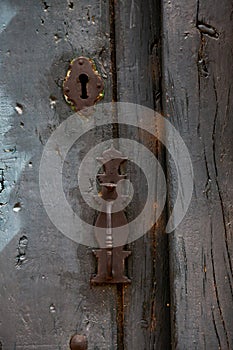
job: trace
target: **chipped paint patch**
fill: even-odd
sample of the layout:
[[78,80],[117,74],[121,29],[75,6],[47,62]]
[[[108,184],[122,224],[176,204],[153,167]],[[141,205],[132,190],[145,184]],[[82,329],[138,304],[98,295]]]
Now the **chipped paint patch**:
[[12,7],[8,2],[4,1],[5,2],[1,2],[0,20],[0,33],[4,31],[7,27],[16,14],[16,10],[13,8]]
[[[7,94],[3,89],[4,88],[0,88],[0,107],[1,123],[1,127],[0,125],[1,131],[1,136],[3,131],[4,132],[5,132],[8,131],[9,128],[7,122],[8,124],[8,119],[5,119],[11,116],[14,112],[13,103],[12,101]],[[8,127],[6,129],[6,131],[4,129],[4,127]]]
[[[9,204],[11,195],[14,191],[15,185],[19,180],[23,171],[28,164],[30,160],[30,156],[23,152],[17,155],[17,157],[3,160],[0,165],[0,168],[3,169],[4,175],[4,189],[1,193],[1,201],[4,205],[0,205],[0,252],[4,249],[9,242],[18,234],[21,228],[21,223],[20,219],[21,205],[15,205],[19,203]],[[20,210],[15,210],[19,208]]]
[[0,201],[2,204],[0,207],[0,253],[20,230],[20,213],[9,204],[11,195],[14,190],[15,185],[19,180],[23,171],[30,160],[31,156],[23,152],[18,152],[15,142],[8,134],[14,124],[14,121],[16,112],[14,108],[15,104],[7,93],[2,87],[0,90],[0,113],[1,117],[0,132],[0,155],[1,163],[0,161],[1,177],[1,195]]

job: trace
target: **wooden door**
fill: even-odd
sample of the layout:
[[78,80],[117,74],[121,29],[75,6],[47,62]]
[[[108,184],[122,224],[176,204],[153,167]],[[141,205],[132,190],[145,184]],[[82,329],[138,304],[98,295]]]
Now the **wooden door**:
[[[72,334],[86,335],[89,349],[189,349],[233,349],[232,238],[231,218],[232,214],[232,148],[231,143],[232,79],[232,8],[230,0],[225,0],[220,4],[216,2],[137,0],[128,1],[78,0],[2,0],[0,20],[1,79],[0,94],[1,135],[0,198],[1,229],[0,240],[0,350],[50,350],[68,349]],[[60,124],[74,113],[64,99],[62,85],[71,60],[79,56],[92,57],[105,85],[105,94],[102,102],[128,102],[148,107],[164,115],[176,128],[188,147],[194,170],[194,192],[186,217],[172,234],[165,234],[166,223],[175,200],[177,171],[165,148],[159,141],[138,129],[116,124],[98,128],[83,137],[81,143],[75,144],[65,166],[64,190],[71,204],[90,224],[96,220],[96,212],[88,208],[78,193],[76,172],[81,159],[94,145],[110,138],[122,137],[132,139],[144,145],[156,155],[166,174],[169,190],[167,204],[159,220],[148,233],[126,247],[133,252],[127,261],[126,271],[132,282],[128,285],[90,286],[90,277],[96,270],[96,260],[90,247],[79,244],[69,239],[58,230],[49,219],[40,197],[39,176],[40,160],[47,141]],[[145,198],[143,176],[138,168],[130,166],[128,176],[133,179],[135,195],[127,213],[128,220],[132,220]]]
[[[216,1],[191,1],[183,2],[179,1],[165,2],[163,7],[164,29],[164,71],[166,102],[166,110],[188,146],[192,160],[194,172],[194,191],[190,207],[183,222],[170,237],[170,264],[173,328],[173,346],[178,349],[233,349],[233,334],[232,261],[232,201],[231,196],[233,183],[232,174],[232,87],[232,3],[226,0],[220,4]],[[173,182],[174,171],[170,171],[170,181]]]

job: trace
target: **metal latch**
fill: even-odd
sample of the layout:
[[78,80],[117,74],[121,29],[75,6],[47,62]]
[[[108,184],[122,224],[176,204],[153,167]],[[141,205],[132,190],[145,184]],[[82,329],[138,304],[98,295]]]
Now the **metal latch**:
[[[117,190],[117,188],[119,181],[125,179],[127,175],[121,175],[120,173],[121,165],[128,159],[122,156],[122,153],[118,151],[112,146],[110,149],[104,152],[102,158],[98,158],[98,161],[103,165],[104,173],[97,176],[101,187],[101,196],[104,201],[104,203],[95,223],[95,236],[100,248],[100,249],[92,251],[98,260],[98,268],[96,276],[92,277],[91,282],[92,284],[115,283],[130,283],[131,281],[124,275],[125,265],[125,260],[132,252],[123,250],[123,246],[127,243],[129,233],[128,228],[128,223],[125,214],[123,210],[117,210],[117,206],[122,207],[122,202],[125,198]],[[103,227],[105,229],[105,233],[103,236]]]

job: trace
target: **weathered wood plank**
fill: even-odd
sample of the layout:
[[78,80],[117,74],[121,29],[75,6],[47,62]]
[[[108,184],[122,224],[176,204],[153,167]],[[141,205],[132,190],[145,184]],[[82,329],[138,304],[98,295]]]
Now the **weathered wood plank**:
[[[180,132],[190,151],[194,169],[194,191],[191,205],[183,222],[170,237],[171,284],[173,299],[172,311],[173,329],[173,349],[233,349],[233,294],[232,265],[233,261],[232,228],[232,192],[233,188],[232,137],[232,78],[233,74],[232,61],[232,32],[233,28],[232,15],[232,2],[228,0],[219,1],[188,1],[184,2],[176,1],[165,1],[163,13],[164,25],[163,31],[164,39],[164,63],[167,115]],[[176,173],[170,162],[170,181],[172,189]],[[175,194],[170,198],[173,203]]]
[[[108,3],[101,1],[60,1],[33,1],[3,0],[1,4],[1,92],[0,96],[1,130],[6,135],[1,145],[1,199],[0,274],[1,278],[0,307],[1,311],[0,340],[3,350],[24,349],[68,349],[69,338],[75,333],[87,334],[90,349],[115,349],[117,340],[116,327],[116,298],[115,287],[90,289],[90,276],[95,270],[95,260],[90,249],[72,242],[59,232],[49,220],[41,202],[39,190],[39,163],[44,145],[54,129],[73,113],[63,98],[61,85],[71,59],[79,55],[89,56],[95,59],[101,72],[107,76],[105,102],[112,99],[110,64]],[[74,188],[76,182],[66,173],[65,189],[71,203],[76,200]],[[109,134],[109,129],[104,129],[94,135],[95,142],[102,141],[103,135]],[[81,146],[76,146],[77,151],[85,152],[91,144],[86,137]],[[78,155],[67,168],[72,168],[80,160]]]
[[[168,349],[170,345],[169,317],[168,266],[168,259],[167,238],[164,233],[165,215],[156,226],[146,235],[130,245],[129,249],[132,250],[132,255],[128,260],[128,273],[132,280],[132,285],[123,288],[123,311],[124,315],[123,334],[125,349]],[[116,40],[117,86],[117,93],[118,101],[136,103],[161,111],[161,62],[160,51],[161,47],[160,26],[160,9],[159,2],[151,0],[145,1],[133,0],[128,2],[122,1],[116,2]],[[139,213],[146,200],[147,195],[146,178],[132,163],[128,170],[129,176],[134,185],[135,196],[127,212],[129,220],[134,219]],[[126,127],[119,127],[119,136],[135,140],[143,144],[156,154],[159,160],[163,163],[163,153],[161,147],[154,138],[135,128]]]

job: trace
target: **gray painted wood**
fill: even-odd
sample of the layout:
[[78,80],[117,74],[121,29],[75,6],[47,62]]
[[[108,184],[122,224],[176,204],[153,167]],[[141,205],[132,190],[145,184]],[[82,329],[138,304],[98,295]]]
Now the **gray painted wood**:
[[[54,129],[73,113],[63,98],[61,86],[71,59],[80,55],[90,56],[95,59],[102,74],[107,78],[105,100],[110,102],[112,91],[111,86],[109,38],[109,24],[108,4],[102,1],[47,1],[34,1],[3,0],[1,4],[0,28],[1,32],[1,90],[0,94],[1,134],[6,133],[1,145],[1,194],[0,278],[1,282],[0,305],[0,341],[2,350],[39,349],[68,349],[69,339],[75,332],[88,335],[89,349],[116,349],[117,336],[116,331],[116,296],[115,287],[90,289],[90,276],[95,270],[95,260],[90,249],[71,241],[59,232],[49,220],[41,202],[39,191],[39,163],[44,145]],[[76,182],[66,173],[65,191],[72,204],[76,199],[74,189]],[[77,144],[76,149],[82,155],[91,144],[85,138],[81,146]],[[106,130],[97,131],[93,138],[97,143],[110,132]],[[68,164],[67,170],[81,160],[77,157],[70,160],[73,164]]]
[[[190,151],[195,173],[193,198],[185,219],[170,237],[170,261],[172,345],[174,349],[233,349],[232,236],[232,149],[231,145],[232,125],[230,117],[232,112],[232,6],[229,0],[208,2],[189,0],[185,3],[178,0],[163,2],[162,10],[156,0],[115,2],[115,14],[109,14],[109,2],[101,1],[31,1],[2,0],[0,20],[1,51],[0,66],[1,72],[0,105],[1,124],[0,128],[1,140],[0,191],[0,217],[1,223],[0,246],[0,346],[0,350],[27,349],[67,349],[70,338],[75,332],[88,335],[89,349],[170,349],[170,337],[168,267],[168,247],[165,232],[166,217],[165,212],[152,231],[128,247],[133,253],[128,260],[128,274],[132,281],[131,286],[110,286],[90,288],[89,280],[96,267],[96,262],[90,249],[72,242],[60,233],[48,219],[39,195],[39,164],[44,145],[54,129],[73,113],[63,99],[61,85],[71,59],[82,54],[94,58],[100,71],[105,78],[105,102],[116,100],[137,103],[160,111],[164,108],[166,115],[180,132]],[[73,147],[66,162],[64,187],[69,202],[87,221],[94,222],[95,213],[86,208],[78,193],[75,172],[84,154],[95,144],[112,136],[111,127],[96,130]],[[131,219],[141,210],[146,197],[145,177],[132,163],[128,168],[129,176],[134,183],[135,197],[126,215]],[[153,151],[164,166],[164,151],[158,142],[135,129],[120,127],[114,133],[139,141]],[[176,171],[169,156],[167,162],[170,191],[169,196],[171,209],[176,196]],[[163,56],[160,55],[163,37]],[[161,12],[163,29],[161,37]],[[115,1],[110,1],[112,10]],[[116,38],[112,33],[115,26]],[[161,85],[163,71],[163,92]]]
[[[124,341],[125,349],[168,349],[170,345],[169,314],[168,261],[167,237],[164,233],[165,213],[153,229],[140,239],[130,244],[129,249],[133,252],[128,261],[128,273],[132,280],[132,284],[123,289],[124,334]],[[145,1],[132,0],[127,2],[122,1],[116,2],[116,59],[118,76],[117,95],[119,101],[135,103],[161,111],[161,64],[160,9],[159,2],[151,0]],[[135,197],[127,212],[129,220],[134,219],[142,209],[146,199],[147,193],[146,179],[140,171],[131,164],[128,170],[128,174],[134,185]],[[143,144],[156,154],[162,165],[164,160],[164,154],[160,145],[155,138],[136,129],[120,127],[119,132],[120,136],[135,140]]]
[[[233,349],[233,304],[232,265],[233,261],[232,228],[232,193],[233,189],[232,136],[232,78],[233,74],[232,61],[232,32],[233,28],[232,15],[232,2],[228,0],[219,1],[182,1],[177,0],[164,2],[163,10],[164,62],[166,105],[167,116],[180,132],[189,149],[194,169],[194,190],[191,205],[183,222],[170,237],[170,258],[172,303],[173,339],[173,349]],[[176,171],[168,159],[171,190],[173,187]],[[171,206],[176,194],[171,192]]]

